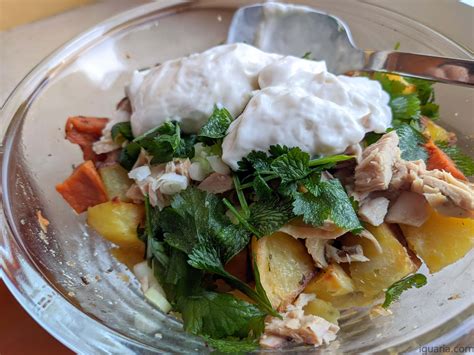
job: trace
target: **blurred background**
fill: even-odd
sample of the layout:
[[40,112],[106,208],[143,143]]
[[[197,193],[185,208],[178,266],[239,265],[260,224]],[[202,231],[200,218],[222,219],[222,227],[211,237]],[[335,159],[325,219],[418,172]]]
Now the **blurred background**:
[[[149,0],[0,0],[0,106],[4,103],[10,93],[18,82],[43,58],[56,48],[90,27],[122,11],[149,2]],[[472,52],[474,48],[474,0],[347,0],[348,6],[354,1],[361,1],[392,10],[415,20],[434,29],[465,47]],[[15,300],[0,279],[0,355],[21,354],[67,354],[72,353],[54,339],[34,322]],[[314,0],[314,6],[317,7],[318,0]]]

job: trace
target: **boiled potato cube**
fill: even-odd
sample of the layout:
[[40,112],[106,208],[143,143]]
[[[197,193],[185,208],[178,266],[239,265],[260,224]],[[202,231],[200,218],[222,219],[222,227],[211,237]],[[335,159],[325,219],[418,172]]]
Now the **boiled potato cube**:
[[354,291],[354,283],[340,265],[336,264],[330,264],[322,273],[318,275],[309,282],[304,291],[306,293],[314,293],[316,297],[323,300],[330,301],[335,297],[344,295]]
[[87,223],[103,237],[123,248],[139,248],[144,244],[137,238],[137,227],[142,221],[144,217],[144,210],[143,206],[114,200],[91,207],[88,210]]
[[295,299],[304,288],[315,272],[315,267],[312,258],[308,253],[304,245],[298,240],[282,232],[277,232],[269,236],[266,236],[258,240],[253,238],[251,247],[253,256],[260,275],[261,283],[273,307],[282,310]]
[[104,183],[109,199],[110,200],[117,198],[125,202],[130,202],[130,199],[126,195],[127,190],[129,189],[133,182],[128,176],[127,171],[123,167],[118,164],[108,166],[98,169],[99,173]]
[[336,309],[341,310],[348,309],[354,307],[363,307],[371,305],[377,298],[373,296],[366,296],[361,292],[354,292],[341,296],[337,296],[332,298],[331,303]]
[[329,302],[319,299],[314,299],[307,304],[304,308],[305,314],[315,315],[323,318],[328,321],[337,325],[337,321],[340,316],[340,312]]
[[427,221],[421,227],[414,227],[406,225],[400,225],[401,228],[409,245],[424,261],[431,272],[434,273],[464,257],[474,246],[474,220],[467,218],[457,218],[444,216],[434,211],[432,211]]
[[354,262],[350,264],[350,271],[351,277],[355,284],[357,291],[361,291],[366,296],[374,296],[390,286],[395,282],[416,271],[418,267],[412,260],[408,252],[398,239],[396,235],[386,223],[376,227],[367,224],[367,229],[371,232],[380,244],[382,248],[383,252],[379,253],[372,242],[368,239],[352,235],[343,238],[342,243],[349,246],[359,244],[363,247],[364,255],[370,260],[366,262]]

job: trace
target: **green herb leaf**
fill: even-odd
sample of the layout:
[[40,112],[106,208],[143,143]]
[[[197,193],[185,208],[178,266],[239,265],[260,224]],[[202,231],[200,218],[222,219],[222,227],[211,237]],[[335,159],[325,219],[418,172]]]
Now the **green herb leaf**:
[[131,142],[134,138],[131,127],[131,123],[129,122],[119,122],[112,127],[111,132],[112,141],[122,143],[117,140],[121,140],[125,139]]
[[153,158],[150,164],[156,164],[171,161],[175,157],[187,157],[191,158],[194,154],[194,145],[196,141],[196,137],[192,135],[186,136],[182,136],[180,127],[178,123],[168,121],[162,125],[149,131],[133,140],[133,143],[137,144],[147,151]]
[[395,46],[394,44],[394,49],[395,51],[399,50],[401,44],[399,43],[401,42],[396,42]]
[[[227,294],[221,294],[204,290],[201,294],[195,295],[179,300],[178,305],[182,315],[184,323],[184,329],[189,332],[195,334],[202,334],[217,339],[233,336],[241,337],[247,335],[251,330],[256,329],[255,322],[263,324],[266,314],[264,313],[255,306],[241,300],[238,300],[231,295]],[[260,324],[260,328],[264,327]]]
[[220,139],[225,137],[227,131],[233,119],[230,113],[224,108],[219,109],[216,105],[213,112],[204,126],[200,129],[199,133],[199,137],[202,138]]
[[271,164],[272,171],[281,178],[283,184],[285,183],[305,178],[310,172],[309,165],[310,158],[309,153],[303,152],[300,148],[296,147],[290,149],[288,153],[282,155],[275,159]]
[[260,199],[264,199],[270,197],[273,191],[268,184],[264,178],[262,178],[260,174],[257,174],[254,179],[253,183],[253,187],[257,197]]
[[130,171],[133,167],[140,153],[141,149],[140,145],[137,144],[132,142],[125,146],[121,151],[118,160],[119,164],[123,167],[128,171]]
[[389,104],[392,110],[393,120],[406,121],[415,120],[419,119],[420,115],[420,101],[415,93],[408,95],[403,95],[397,96],[392,98]]
[[230,353],[235,354],[248,353],[259,348],[258,339],[254,339],[250,338],[244,339],[235,338],[215,339],[205,336],[204,335],[204,339],[210,347],[212,347],[218,353]]
[[421,105],[425,105],[434,101],[435,97],[433,86],[435,82],[422,79],[408,77],[404,77],[404,78],[407,82],[416,86],[416,92],[419,99]]
[[379,81],[384,91],[385,91],[389,94],[391,98],[396,97],[402,94],[406,87],[406,85],[400,81],[396,80],[392,80],[386,75],[388,74],[380,73],[374,73],[372,78],[375,80]]
[[438,105],[434,103],[428,103],[426,104],[421,106],[421,115],[424,116],[431,118],[433,120],[435,120],[439,118],[439,105]]
[[281,228],[285,224],[294,217],[291,201],[287,199],[283,200],[277,197],[272,198],[254,203],[250,206],[250,214],[249,223],[258,230],[260,236],[270,235]]
[[367,145],[368,146],[375,143],[381,138],[383,134],[372,132],[370,132],[366,134],[364,140]]
[[474,160],[470,157],[462,152],[459,147],[455,146],[450,146],[444,142],[437,142],[436,145],[444,152],[448,155],[451,160],[455,163],[457,168],[466,176],[474,176]]
[[317,195],[310,192],[296,194],[293,204],[293,211],[296,216],[303,216],[304,222],[317,226],[323,225],[324,221],[329,219],[335,223],[338,227],[358,233],[362,228],[359,220],[346,193],[338,179],[322,181],[318,184]]
[[419,288],[427,284],[427,277],[421,274],[415,274],[407,277],[394,283],[386,290],[385,295],[385,300],[381,307],[386,309],[394,302],[398,300],[402,292],[413,287]]
[[345,161],[350,160],[355,158],[354,156],[346,155],[334,155],[332,156],[324,157],[311,160],[308,164],[309,167],[322,166],[320,165],[334,164]]
[[253,151],[250,153],[240,161],[238,163],[239,169],[238,171],[242,173],[251,174],[255,172],[268,171],[271,169],[271,163],[272,159],[264,152],[260,151]]
[[305,52],[303,56],[300,58],[310,60],[311,58],[311,56],[312,52],[308,51],[306,52]]
[[395,129],[398,135],[399,139],[399,145],[401,152],[401,157],[406,160],[418,160],[420,159],[426,161],[428,157],[426,150],[422,145],[426,142],[426,138],[419,132],[411,126],[407,124],[402,124]]

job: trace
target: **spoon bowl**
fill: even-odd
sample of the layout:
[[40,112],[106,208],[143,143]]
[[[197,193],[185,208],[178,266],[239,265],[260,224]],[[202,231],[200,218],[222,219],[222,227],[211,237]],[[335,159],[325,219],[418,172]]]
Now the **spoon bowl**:
[[234,43],[241,42],[251,44],[265,51],[287,55],[302,56],[317,60],[325,60],[329,72],[337,74],[342,74],[353,71],[369,71],[390,72],[398,74],[452,84],[474,86],[474,61],[391,51],[383,51],[361,50],[354,44],[349,27],[340,19],[332,15],[303,6],[274,3],[266,3],[243,7],[235,12],[228,34],[227,43]]

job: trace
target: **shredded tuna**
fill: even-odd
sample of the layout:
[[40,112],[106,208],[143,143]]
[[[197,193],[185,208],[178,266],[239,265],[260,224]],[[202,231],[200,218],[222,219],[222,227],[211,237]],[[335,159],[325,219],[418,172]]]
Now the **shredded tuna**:
[[328,265],[325,255],[325,247],[328,241],[327,239],[313,238],[305,238],[305,245],[309,253],[312,257],[316,265],[321,268],[326,268]]
[[392,176],[392,168],[395,162],[399,159],[400,153],[398,146],[399,140],[395,131],[385,134],[380,140],[366,148],[362,154],[362,160],[357,166],[355,170],[355,186],[357,191],[362,192],[367,192],[384,190],[388,189]]
[[327,221],[320,227],[315,227],[311,225],[306,224],[299,220],[293,220],[280,228],[280,231],[290,235],[297,239],[335,239],[340,236],[346,233],[347,231],[338,227],[331,221]]
[[[281,314],[281,319],[274,317],[269,317],[266,322],[264,335],[260,338],[260,346],[270,348],[280,347],[285,344],[286,340],[290,340],[297,343],[304,344],[310,344],[316,346],[327,344],[336,338],[336,334],[339,330],[338,326],[318,316],[305,314],[303,308],[311,301],[315,299],[315,294],[300,294],[294,305],[290,305],[285,312]],[[273,337],[279,337],[284,341],[279,341]]]
[[362,246],[357,244],[353,246],[343,246],[342,249],[338,249],[331,245],[326,245],[326,256],[328,260],[338,263],[364,262],[369,261],[369,260],[365,255],[364,257]]
[[221,174],[217,173],[212,173],[199,184],[198,187],[200,189],[207,192],[216,194],[225,192],[233,189],[234,187],[232,178],[228,175]]
[[102,135],[99,140],[94,143],[92,147],[93,151],[97,154],[109,153],[122,147],[121,145],[113,141],[111,133],[112,127],[116,124],[122,122],[126,122],[130,121],[130,113],[125,110],[118,109],[114,114],[111,120],[109,120],[105,126],[102,131]]
[[374,226],[378,226],[382,224],[387,213],[388,207],[390,201],[384,197],[378,197],[376,198],[369,198],[365,200],[361,205],[358,211],[359,217],[364,221],[369,223]]
[[412,225],[410,226],[420,227],[429,218],[429,208],[428,203],[424,196],[410,191],[403,191],[402,193],[390,208],[386,217],[385,222]]

